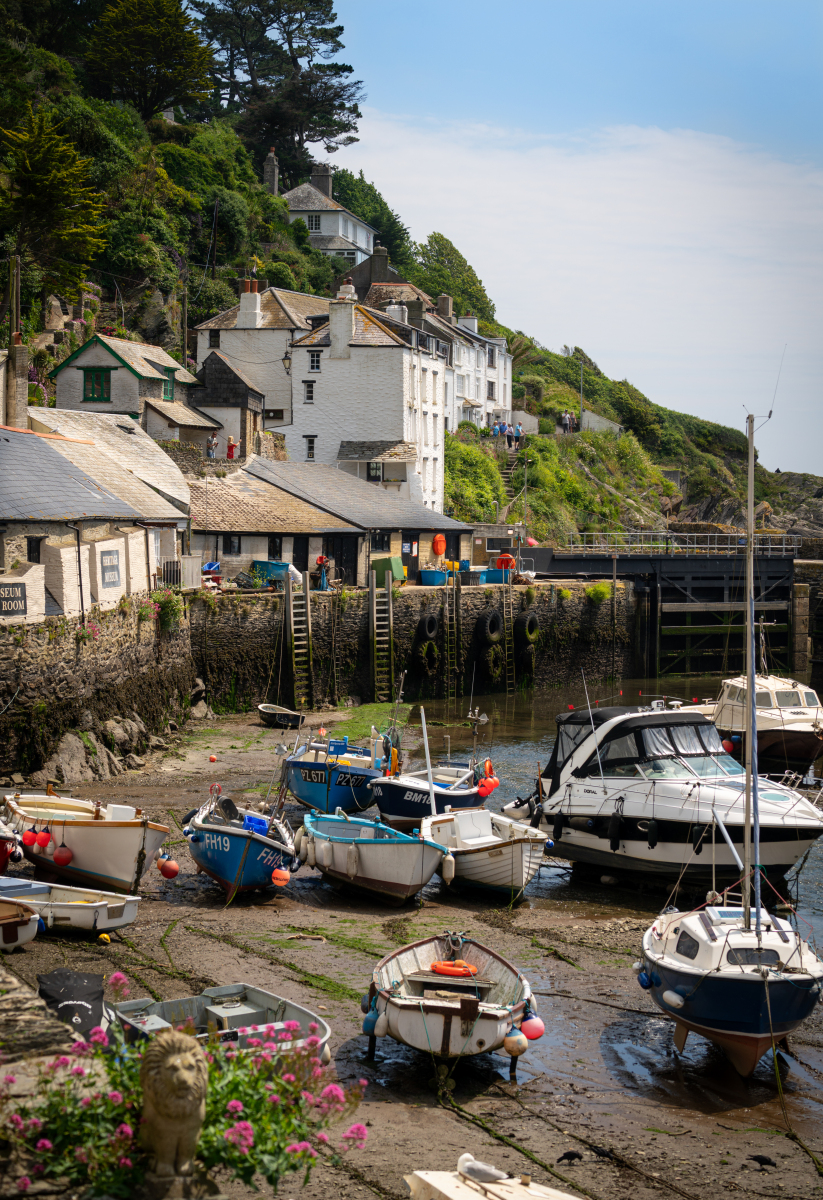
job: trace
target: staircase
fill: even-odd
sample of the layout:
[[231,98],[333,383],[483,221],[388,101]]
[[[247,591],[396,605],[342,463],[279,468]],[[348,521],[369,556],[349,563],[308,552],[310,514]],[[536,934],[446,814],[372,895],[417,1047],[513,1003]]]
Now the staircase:
[[504,585],[502,610],[503,622],[503,644],[505,659],[505,678],[507,695],[515,693],[516,689],[514,636],[513,631],[514,620],[513,611],[513,597],[512,584]]
[[312,708],[314,699],[313,694],[312,661],[309,622],[307,608],[309,601],[307,594],[303,591],[292,593],[293,674],[294,678],[294,701],[295,709],[304,708]]
[[512,483],[512,479],[516,466],[518,454],[517,450],[512,449],[508,452],[507,463],[501,472],[502,477],[507,500],[508,504],[514,499],[515,494]]
[[457,692],[458,663],[457,628],[457,599],[458,593],[454,579],[451,587],[446,587],[443,613],[444,633],[444,653],[445,657],[444,672],[444,694],[447,701],[456,700]]
[[373,635],[374,641],[373,657],[374,667],[374,702],[386,702],[393,700],[392,628],[391,613],[391,588],[387,588],[375,588],[373,601],[374,625]]
[[116,301],[101,301],[97,315],[96,322],[96,330],[107,335],[113,335],[122,318],[120,305]]

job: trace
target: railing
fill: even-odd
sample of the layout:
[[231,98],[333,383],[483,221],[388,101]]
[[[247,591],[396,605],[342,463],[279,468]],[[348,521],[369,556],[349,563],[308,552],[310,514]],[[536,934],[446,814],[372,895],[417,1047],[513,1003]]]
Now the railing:
[[[615,533],[603,532],[568,534],[567,552],[586,555],[618,554],[623,555],[676,555],[693,554],[716,555],[744,555],[746,550],[746,534],[704,533],[678,533],[661,531]],[[755,555],[767,557],[797,557],[802,539],[795,535],[756,535],[754,547]]]

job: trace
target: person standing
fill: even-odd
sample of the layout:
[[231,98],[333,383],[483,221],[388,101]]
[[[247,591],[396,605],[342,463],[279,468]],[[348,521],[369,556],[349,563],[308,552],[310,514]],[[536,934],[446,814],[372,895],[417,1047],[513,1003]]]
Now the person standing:
[[495,440],[499,437],[499,426],[497,420],[495,420],[492,429],[492,435]]
[[566,435],[569,433],[569,428],[570,424],[568,411],[564,410],[561,417],[561,423],[563,434]]
[[518,421],[515,427],[514,434],[515,432],[515,442],[517,450],[522,449],[523,429],[522,424]]
[[236,449],[239,447],[239,443],[235,442],[230,434],[228,439],[227,450],[227,459],[231,461],[234,459]]
[[216,434],[213,433],[208,437],[206,445],[207,459],[215,460],[218,441]]
[[514,431],[512,426],[509,422],[506,427],[506,431],[507,445],[509,450],[511,450],[513,441]]

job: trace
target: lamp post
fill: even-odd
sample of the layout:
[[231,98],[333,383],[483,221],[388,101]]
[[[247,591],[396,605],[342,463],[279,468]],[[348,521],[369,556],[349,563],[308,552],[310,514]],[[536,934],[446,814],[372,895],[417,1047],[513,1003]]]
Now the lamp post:
[[289,347],[287,347],[282,360],[281,360],[287,375],[290,375],[292,360]]

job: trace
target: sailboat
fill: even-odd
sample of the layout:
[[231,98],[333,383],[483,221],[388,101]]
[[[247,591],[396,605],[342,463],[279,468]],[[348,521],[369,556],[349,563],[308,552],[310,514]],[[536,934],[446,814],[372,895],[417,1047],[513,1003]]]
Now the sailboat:
[[639,984],[649,991],[657,1006],[675,1020],[675,1047],[681,1052],[690,1032],[699,1033],[721,1048],[742,1077],[751,1075],[764,1052],[782,1041],[812,1013],[823,992],[823,963],[791,924],[767,913],[761,898],[760,813],[757,765],[757,716],[755,687],[753,517],[754,416],[747,417],[749,451],[746,610],[747,632],[747,701],[745,716],[745,816],[740,905],[735,905],[712,889],[705,904],[687,914],[668,908],[656,920],[643,937],[643,960],[637,964]]

